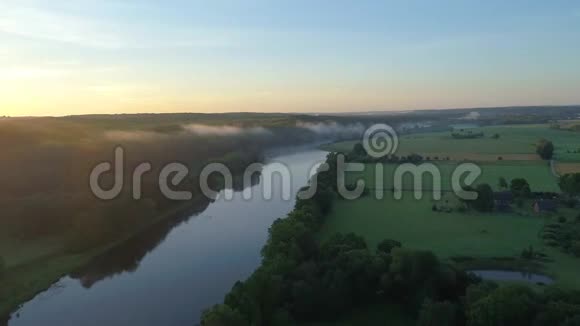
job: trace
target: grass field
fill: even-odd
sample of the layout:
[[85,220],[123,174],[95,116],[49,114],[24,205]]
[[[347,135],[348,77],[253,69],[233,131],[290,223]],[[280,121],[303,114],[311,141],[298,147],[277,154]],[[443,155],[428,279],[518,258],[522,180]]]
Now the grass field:
[[[555,278],[557,284],[569,288],[580,289],[580,279],[576,276],[580,267],[580,259],[545,245],[539,236],[544,223],[553,223],[558,216],[574,218],[578,211],[563,209],[549,217],[535,215],[530,208],[530,203],[512,213],[492,213],[460,212],[456,209],[449,213],[431,211],[433,205],[432,194],[425,193],[433,188],[433,179],[427,175],[423,181],[424,198],[416,201],[410,192],[405,192],[402,200],[394,200],[392,191],[385,191],[383,200],[376,200],[373,194],[353,201],[336,200],[333,211],[322,229],[322,239],[338,232],[354,232],[364,237],[373,249],[383,239],[393,239],[401,241],[405,247],[434,251],[442,260],[457,256],[471,256],[477,263],[494,267],[494,257],[519,257],[523,249],[532,246],[548,255],[551,261],[542,263],[541,268],[543,272]],[[548,162],[540,160],[535,152],[535,143],[542,138],[550,139],[555,145],[556,172],[561,173],[580,172],[580,153],[572,153],[580,148],[580,134],[570,131],[552,129],[547,125],[483,126],[484,138],[474,139],[455,139],[447,132],[430,133],[406,135],[399,138],[398,156],[414,153],[432,157],[438,156],[439,160],[432,161],[440,170],[442,190],[451,190],[451,176],[457,165],[466,160],[476,163],[482,170],[482,174],[474,184],[487,183],[499,191],[498,181],[501,176],[509,181],[515,178],[525,178],[530,184],[532,191],[542,191],[559,192],[558,179],[552,172]],[[396,164],[383,164],[383,185],[377,184],[374,164],[365,164],[365,171],[347,174],[347,183],[352,184],[358,179],[363,179],[370,189],[393,189]],[[324,146],[329,151],[349,152],[356,142],[341,142]],[[457,208],[457,199],[450,193],[445,193],[441,203],[450,208]],[[408,173],[403,179],[403,190],[414,190],[413,176]],[[498,140],[490,137],[495,134],[501,135]],[[440,160],[447,156],[450,160]]]
[[[496,190],[500,189],[498,183],[500,176],[509,180],[522,177],[527,179],[533,192],[534,191],[546,191],[559,192],[558,180],[551,172],[549,165],[545,162],[512,162],[504,161],[492,163],[477,163],[483,172],[474,184],[487,183]],[[347,173],[347,184],[352,184],[359,179],[363,179],[368,187],[377,189],[375,164],[366,164],[364,172],[353,172]],[[443,190],[452,190],[451,183],[453,172],[459,163],[447,162],[432,162],[437,166],[441,176],[441,184]],[[394,164],[382,164],[383,168],[383,186],[377,188],[388,189],[392,189],[394,183],[395,169],[400,165]],[[403,178],[403,189],[413,189],[413,178],[411,174],[407,173]],[[427,174],[423,180],[423,190],[433,189],[433,180],[431,176]]]
[[[454,157],[461,158],[466,155],[473,155],[472,159],[477,159],[477,155],[491,155],[481,157],[487,161],[494,157],[508,155],[515,155],[515,157],[506,159],[518,159],[530,158],[524,154],[535,154],[535,143],[540,139],[545,138],[552,141],[555,146],[555,159],[562,161],[580,161],[580,153],[567,153],[580,148],[580,134],[575,132],[553,129],[546,125],[513,125],[509,126],[499,126],[481,127],[486,137],[474,139],[454,139],[449,132],[426,133],[406,135],[399,137],[399,145],[397,154],[415,153],[432,156],[445,154]],[[349,152],[357,141],[349,141],[324,146],[325,149],[332,151]],[[490,138],[495,134],[501,135],[499,139]]]
[[434,202],[427,196],[418,201],[412,198],[411,193],[406,193],[402,200],[394,200],[388,192],[383,200],[377,200],[369,196],[354,201],[337,200],[321,232],[323,239],[337,232],[344,233],[353,232],[364,237],[372,249],[383,239],[394,239],[402,242],[405,247],[434,251],[442,260],[455,256],[469,256],[477,258],[506,257],[518,257],[523,249],[531,246],[547,254],[554,262],[545,265],[545,272],[555,278],[557,283],[570,288],[580,289],[580,280],[577,276],[577,272],[580,268],[580,259],[564,254],[555,249],[545,246],[538,236],[543,225],[551,220],[549,218],[537,216],[527,209],[519,213],[460,213],[455,210],[451,213],[433,212],[431,208]]

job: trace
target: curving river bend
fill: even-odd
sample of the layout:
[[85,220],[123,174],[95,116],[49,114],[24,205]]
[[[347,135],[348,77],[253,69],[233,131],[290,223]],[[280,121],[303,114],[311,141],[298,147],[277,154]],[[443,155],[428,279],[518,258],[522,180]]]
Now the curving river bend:
[[[194,325],[199,322],[202,310],[220,302],[236,281],[246,279],[261,262],[260,250],[266,241],[269,227],[276,218],[283,217],[294,207],[294,200],[283,200],[281,192],[281,178],[273,177],[273,197],[269,200],[263,199],[261,180],[252,187],[252,200],[243,200],[241,192],[234,192],[234,200],[224,200],[222,195],[214,203],[208,203],[190,215],[166,221],[96,259],[82,270],[61,279],[48,290],[22,306],[9,321],[10,326],[50,325],[71,326],[124,326],[128,325],[153,326]],[[312,149],[303,149],[288,153],[276,155],[269,159],[263,170],[263,175],[273,168],[272,162],[283,162],[292,172],[291,188],[294,195],[306,183],[312,168],[323,160],[328,152]]]

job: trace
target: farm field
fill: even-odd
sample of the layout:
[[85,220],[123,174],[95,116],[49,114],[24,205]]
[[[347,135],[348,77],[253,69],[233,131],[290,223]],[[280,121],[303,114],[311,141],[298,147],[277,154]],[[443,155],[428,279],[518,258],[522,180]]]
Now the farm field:
[[[550,218],[537,216],[529,211],[523,214],[509,213],[478,213],[472,212],[462,213],[455,210],[451,213],[435,212],[431,209],[434,202],[426,196],[421,200],[415,200],[410,193],[405,193],[403,200],[394,200],[390,194],[386,194],[384,199],[378,200],[369,195],[354,201],[340,200],[336,202],[321,231],[321,235],[323,239],[337,232],[344,233],[353,232],[364,237],[372,249],[383,239],[394,239],[402,242],[404,247],[434,251],[442,260],[455,256],[469,256],[479,258],[504,257],[519,257],[522,250],[531,246],[536,250],[544,252],[554,261],[545,265],[545,273],[554,277],[557,283],[566,287],[580,289],[580,280],[574,271],[580,270],[580,259],[562,253],[558,250],[544,245],[538,235],[544,223],[551,222]],[[447,195],[448,205],[454,207],[452,195]]]
[[[580,161],[580,153],[572,153],[580,148],[580,134],[575,132],[550,128],[549,125],[512,125],[508,126],[490,126],[481,128],[485,135],[483,138],[469,139],[457,139],[452,137],[450,132],[439,132],[404,135],[399,138],[398,156],[410,153],[416,153],[426,156],[449,156],[453,159],[467,159],[488,161],[501,155],[504,160],[530,160],[535,153],[535,143],[540,139],[544,138],[552,141],[555,146],[555,159],[563,161]],[[330,151],[349,152],[358,141],[348,141],[323,146],[323,148]],[[490,137],[496,133],[501,137],[497,140]]]
[[580,163],[559,162],[557,162],[555,166],[557,173],[561,175],[569,173],[579,173],[580,171]]
[[[487,183],[495,190],[500,190],[498,183],[499,178],[503,177],[509,180],[522,177],[527,179],[533,192],[534,191],[559,192],[558,179],[553,175],[549,166],[546,162],[513,162],[504,161],[493,163],[483,163],[481,162],[477,165],[483,170],[481,175],[474,184]],[[347,173],[347,184],[353,184],[359,179],[364,180],[367,187],[372,189],[377,188],[376,179],[376,173],[375,164],[365,164],[365,170],[362,172],[353,172]],[[441,174],[441,182],[442,190],[452,190],[451,181],[453,172],[460,163],[446,162],[431,162],[438,167]],[[383,186],[378,188],[385,189],[392,189],[394,184],[394,179],[395,169],[400,165],[394,164],[382,164],[383,168]],[[413,176],[408,172],[403,178],[403,189],[413,189]],[[423,189],[428,190],[433,189],[433,179],[429,174],[425,174],[423,181]]]

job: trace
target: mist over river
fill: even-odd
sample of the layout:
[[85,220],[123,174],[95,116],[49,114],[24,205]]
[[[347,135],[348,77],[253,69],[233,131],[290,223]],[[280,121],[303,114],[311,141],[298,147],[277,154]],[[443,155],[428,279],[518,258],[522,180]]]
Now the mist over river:
[[[190,325],[198,323],[203,310],[221,301],[237,280],[245,280],[261,262],[260,251],[267,239],[268,229],[274,220],[287,214],[294,207],[294,199],[287,201],[282,198],[281,178],[273,176],[273,196],[270,200],[263,199],[262,178],[252,186],[252,200],[243,200],[241,191],[235,191],[233,200],[225,200],[223,195],[214,202],[208,203],[190,215],[167,220],[97,258],[83,269],[61,279],[48,290],[23,305],[9,320],[9,326],[55,325],[67,326]],[[315,165],[323,161],[327,153],[316,149],[281,149],[267,159],[263,174],[273,169],[273,162],[283,162],[292,172],[291,188],[293,195],[306,184],[311,170]]]

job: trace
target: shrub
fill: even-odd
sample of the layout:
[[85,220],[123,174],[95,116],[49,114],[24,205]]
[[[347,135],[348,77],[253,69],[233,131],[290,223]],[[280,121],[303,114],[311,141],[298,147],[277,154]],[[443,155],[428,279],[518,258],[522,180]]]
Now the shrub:
[[249,324],[245,321],[243,316],[238,311],[233,309],[226,305],[220,304],[221,305],[216,305],[209,309],[203,312],[202,316],[201,325],[204,326],[223,326],[221,325],[244,326]]
[[385,254],[390,254],[393,249],[402,247],[402,246],[401,242],[394,240],[389,239],[385,239],[378,244],[377,249],[380,252],[387,253]]
[[561,223],[566,223],[567,219],[565,218],[567,217],[561,216],[558,217],[558,222]]

